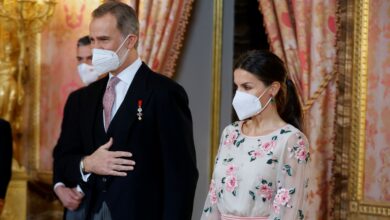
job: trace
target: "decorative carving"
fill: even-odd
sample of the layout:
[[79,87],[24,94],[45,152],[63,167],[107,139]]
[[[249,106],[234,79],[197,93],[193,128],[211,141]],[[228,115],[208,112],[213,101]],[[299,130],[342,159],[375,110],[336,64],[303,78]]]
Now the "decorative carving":
[[[51,0],[0,0],[0,38],[4,43],[0,44],[0,83],[0,117],[4,118],[11,122],[13,130],[14,142],[14,156],[12,178],[7,193],[5,206],[3,214],[0,219],[15,219],[22,220],[27,218],[27,183],[28,177],[25,168],[21,166],[23,157],[22,152],[26,152],[21,147],[21,137],[23,133],[22,128],[23,120],[22,113],[24,101],[24,86],[26,78],[30,77],[28,70],[29,65],[28,60],[32,60],[30,56],[34,56],[29,49],[30,43],[34,41],[43,26],[52,15],[54,11],[55,2]],[[17,56],[13,56],[13,51],[17,52]]]
[[0,116],[5,118],[10,121],[13,127],[15,151],[14,155],[20,165],[21,163],[20,143],[22,116],[21,114],[23,105],[24,95],[23,81],[26,76],[27,63],[26,59],[27,47],[26,43],[28,42],[27,35],[30,39],[35,33],[39,33],[46,22],[53,14],[55,2],[52,0],[43,1],[31,0],[20,0],[16,1],[8,0],[0,1],[0,14],[1,24],[8,33],[6,39],[13,33],[15,33],[18,41],[19,51],[18,60],[11,60],[11,53],[12,49],[9,41],[4,47],[4,53],[5,61],[0,63],[1,71],[0,73],[2,78],[2,90],[3,94],[0,94],[0,110]]

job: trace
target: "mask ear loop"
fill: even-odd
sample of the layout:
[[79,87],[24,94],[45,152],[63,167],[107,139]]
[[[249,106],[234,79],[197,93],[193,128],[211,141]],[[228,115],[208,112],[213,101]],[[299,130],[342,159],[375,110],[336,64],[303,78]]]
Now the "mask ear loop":
[[116,51],[114,52],[117,53],[118,53],[118,52],[122,47],[124,44],[128,39],[130,35],[129,33],[124,40],[120,45]]
[[[273,99],[272,95],[265,105],[261,108],[259,112],[256,113],[256,115],[260,114],[269,104]],[[272,87],[270,87],[266,89],[257,99],[259,100],[260,104],[261,104],[260,98]]]
[[129,33],[124,40],[116,51],[115,53],[116,53],[119,59],[119,65],[120,67],[123,63],[129,52],[129,50],[127,47],[125,54],[121,57],[125,59],[121,60],[123,59],[119,58],[118,52],[122,47],[124,44],[128,39],[130,35]]
[[261,101],[260,100],[260,98],[271,88],[269,87],[266,89],[265,89],[263,93],[258,97],[257,96],[257,100]]

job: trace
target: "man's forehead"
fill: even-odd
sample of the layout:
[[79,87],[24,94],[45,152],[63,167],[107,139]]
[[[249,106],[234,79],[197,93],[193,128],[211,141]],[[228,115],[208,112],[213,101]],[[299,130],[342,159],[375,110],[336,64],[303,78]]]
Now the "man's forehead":
[[90,32],[95,37],[102,35],[111,35],[112,32],[116,30],[118,31],[117,28],[117,24],[116,19],[113,15],[109,14],[107,14],[101,17],[93,18],[89,26]]

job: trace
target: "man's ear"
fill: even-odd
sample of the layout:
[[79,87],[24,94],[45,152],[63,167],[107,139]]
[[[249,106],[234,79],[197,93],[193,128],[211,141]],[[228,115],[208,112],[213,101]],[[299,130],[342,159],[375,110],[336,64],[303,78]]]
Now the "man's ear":
[[133,48],[135,48],[135,46],[138,40],[138,36],[131,34],[130,35],[128,39],[128,43],[127,47],[129,50]]

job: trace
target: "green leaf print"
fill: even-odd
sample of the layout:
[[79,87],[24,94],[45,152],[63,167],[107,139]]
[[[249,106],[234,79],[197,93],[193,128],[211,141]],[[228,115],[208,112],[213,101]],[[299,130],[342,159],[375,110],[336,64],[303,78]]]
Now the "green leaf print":
[[225,158],[224,161],[224,163],[228,163],[232,161],[233,161],[234,158]]
[[210,212],[211,214],[212,208],[213,207],[209,207],[205,209],[204,210],[205,213]]
[[239,147],[241,143],[242,144],[245,140],[245,138],[242,139],[236,143],[236,147]]
[[302,210],[298,210],[299,220],[303,220],[304,219],[304,215]]
[[292,176],[292,173],[291,166],[287,164],[286,165],[285,163],[284,168],[289,176]]
[[225,181],[226,177],[223,177],[221,180],[222,183],[225,184]]
[[249,193],[251,196],[253,200],[255,200],[255,196],[256,197],[254,192],[253,191],[249,191]]
[[295,188],[293,188],[289,190],[289,194],[294,194],[295,192]]
[[267,164],[278,163],[278,160],[276,159],[270,159],[266,162]]
[[268,183],[267,180],[263,179],[262,179],[261,183],[263,184],[267,184]]
[[273,140],[275,140],[273,141],[277,140],[277,136],[273,136],[272,139]]
[[290,130],[281,129],[280,135],[281,134],[283,134],[291,132]]
[[235,197],[236,195],[236,191],[235,189],[232,193]]

